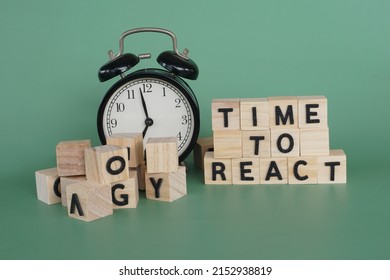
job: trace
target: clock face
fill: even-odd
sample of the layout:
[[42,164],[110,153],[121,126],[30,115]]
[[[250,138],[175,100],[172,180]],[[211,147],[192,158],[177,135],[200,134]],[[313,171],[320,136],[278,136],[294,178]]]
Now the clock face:
[[179,157],[191,144],[195,128],[194,119],[194,113],[190,103],[185,94],[172,84],[162,79],[156,78],[138,78],[126,82],[115,88],[115,89],[101,106],[104,106],[101,117],[102,127],[105,137],[119,133],[143,133],[144,137],[144,145],[149,137],[176,137],[178,141],[178,149]]

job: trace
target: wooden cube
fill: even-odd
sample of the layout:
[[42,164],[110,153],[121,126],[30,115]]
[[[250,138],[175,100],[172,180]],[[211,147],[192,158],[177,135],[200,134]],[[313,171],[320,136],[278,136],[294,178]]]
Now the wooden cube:
[[240,130],[240,99],[212,99],[212,130]]
[[136,171],[129,171],[129,179],[124,180],[119,182],[111,183],[111,188],[113,207],[114,209],[129,208],[136,208],[139,200],[138,181],[138,176]]
[[214,151],[214,148],[213,137],[207,137],[205,138],[200,138],[198,139],[193,151],[194,161],[195,165],[199,168],[203,170],[204,168],[203,162],[204,156],[207,151]]
[[58,175],[61,176],[70,176],[85,175],[86,171],[85,169],[85,165],[84,150],[91,147],[91,140],[76,140],[74,141],[63,141],[58,143],[56,147],[56,156]]
[[270,131],[268,128],[267,130],[249,131],[242,131],[242,157],[270,157],[271,146],[270,137]]
[[329,155],[329,128],[301,128],[300,131],[300,156],[321,155]]
[[127,150],[128,154],[128,166],[134,168],[140,165],[144,160],[144,155],[143,140],[142,133],[125,133],[123,134],[115,134],[107,138],[107,145],[113,145],[128,149]]
[[299,129],[271,129],[271,157],[282,157],[299,156],[300,152],[300,133]]
[[240,100],[240,112],[241,130],[260,130],[269,129],[269,123],[270,125],[269,116],[269,103],[267,98],[246,98]]
[[85,175],[80,175],[82,176],[78,176],[62,177],[60,178],[61,184],[61,198],[62,206],[68,207],[67,206],[67,186],[76,183],[87,180]]
[[49,205],[59,203],[61,202],[61,189],[60,178],[58,174],[57,168],[52,168],[36,171],[35,174],[36,184],[37,198],[41,201]]
[[204,180],[205,184],[213,185],[218,184],[232,184],[232,159],[229,158],[225,159],[218,159],[214,157],[214,152],[206,152],[204,158]]
[[278,97],[268,97],[269,104],[269,108],[270,116],[269,115],[270,123],[270,129],[277,128],[298,128],[298,101],[297,97],[282,96]]
[[213,131],[214,147],[214,158],[242,158],[242,136],[241,131]]
[[112,202],[111,189],[110,185],[103,185],[92,182],[87,180],[85,181],[81,181],[67,186],[67,201],[68,215],[73,218],[88,222],[94,220],[113,214],[113,206]]
[[146,155],[147,163],[146,161],[147,168],[147,172],[149,173],[172,172],[176,172],[178,167],[178,162],[177,137],[161,137],[159,138],[149,138],[146,144]]
[[260,184],[259,159],[260,158],[242,158],[238,159],[232,159],[232,180],[234,185],[243,185],[256,184],[256,185]]
[[134,171],[137,173],[138,186],[138,189],[141,191],[145,191],[145,182],[146,164],[144,160],[140,165],[135,168],[130,168],[129,170],[131,171],[129,172]]
[[286,157],[274,158],[259,158],[260,164],[260,184],[288,184],[288,158]]
[[327,98],[324,96],[298,96],[298,104],[299,128],[328,128],[328,119]]
[[97,183],[104,184],[108,184],[114,182],[122,181],[129,178],[128,161],[127,150],[128,149],[110,145],[106,145],[102,146],[91,148],[85,150],[86,172],[87,180]]
[[146,195],[147,199],[155,200],[159,201],[170,202],[174,201],[186,195],[187,194],[186,177],[186,168],[183,166],[179,166],[177,171],[173,172],[153,173],[146,173],[145,183],[146,185]]
[[347,171],[346,162],[347,160],[345,152],[342,150],[330,150],[329,156],[319,156],[317,160],[318,164],[318,183],[323,184],[341,184],[347,182]]
[[311,157],[308,156],[304,157],[288,157],[288,172],[289,184],[318,184],[317,165],[317,157]]

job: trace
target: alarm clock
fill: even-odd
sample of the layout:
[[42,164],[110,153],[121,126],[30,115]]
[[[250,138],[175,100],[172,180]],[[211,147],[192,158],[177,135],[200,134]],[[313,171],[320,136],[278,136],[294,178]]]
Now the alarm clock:
[[[188,57],[188,49],[184,49],[183,53],[178,52],[176,36],[169,30],[158,28],[136,28],[124,32],[119,38],[119,51],[116,56],[110,49],[109,54],[110,60],[99,69],[98,76],[101,83],[117,76],[122,77],[106,93],[99,107],[97,119],[98,133],[102,144],[106,144],[107,137],[120,133],[143,133],[144,145],[149,137],[177,137],[179,162],[183,161],[190,153],[196,143],[199,134],[200,122],[199,106],[195,95],[190,87],[183,79],[197,80],[199,72],[196,63]],[[124,37],[141,32],[156,32],[170,36],[173,44],[173,50],[164,51],[157,57],[157,61],[164,69],[153,68],[140,70],[124,75],[124,73],[132,68],[142,60],[152,57],[149,53],[137,55],[130,53],[124,53]]]

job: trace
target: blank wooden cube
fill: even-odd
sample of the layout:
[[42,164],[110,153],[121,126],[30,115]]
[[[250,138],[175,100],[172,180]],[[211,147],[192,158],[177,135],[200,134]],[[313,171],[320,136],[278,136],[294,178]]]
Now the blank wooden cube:
[[305,157],[288,157],[288,172],[289,184],[318,184],[317,165],[317,157],[312,157],[307,156]]
[[213,131],[214,143],[214,158],[242,158],[242,136],[241,131]]
[[67,186],[67,201],[68,215],[73,218],[88,222],[94,220],[113,214],[113,206],[112,202],[111,189],[110,185],[103,185],[92,182],[87,180],[85,181],[81,181]]
[[98,183],[103,184],[107,184],[124,180],[129,177],[127,150],[126,148],[122,148],[115,146],[109,145],[100,146],[91,148],[85,150],[86,170],[86,174],[87,180]]
[[128,154],[128,163],[129,167],[133,167],[134,168],[140,165],[144,160],[144,155],[143,140],[142,133],[124,133],[122,134],[115,134],[107,138],[107,145],[113,145],[128,149],[127,150]]
[[240,99],[212,99],[212,130],[240,130]]
[[300,130],[300,156],[321,155],[329,155],[329,128],[304,128]]
[[138,189],[141,191],[145,191],[145,182],[146,164],[144,160],[140,165],[135,168],[129,168],[130,172],[133,171],[134,171],[137,173],[138,183]]
[[173,172],[177,171],[178,162],[177,137],[162,137],[160,138],[149,138],[146,144],[146,155],[147,163],[146,161],[147,169],[148,173]]
[[267,98],[246,98],[240,100],[240,110],[241,130],[252,130],[269,129],[269,123],[270,125],[269,116],[269,103]]
[[205,138],[200,138],[198,139],[193,151],[194,161],[195,165],[199,168],[203,170],[204,167],[203,162],[204,156],[207,151],[213,151],[214,149],[213,137],[207,137]]
[[76,140],[74,141],[63,141],[58,143],[56,147],[56,157],[58,173],[59,176],[70,176],[85,175],[86,171],[85,169],[85,165],[84,150],[91,147],[91,140]]
[[281,157],[300,156],[300,133],[299,129],[271,129],[271,157]]
[[218,185],[222,184],[226,185],[227,184],[232,184],[232,159],[229,158],[225,159],[218,159],[214,157],[214,152],[206,152],[204,158],[204,180],[205,184],[212,185],[218,184]]
[[270,157],[271,153],[270,131],[268,128],[267,130],[249,131],[242,131],[242,157]]
[[129,179],[124,180],[119,182],[111,183],[111,188],[113,207],[114,209],[129,208],[136,208],[139,200],[138,181],[138,176],[136,171],[129,171]]
[[35,172],[37,198],[41,201],[49,205],[59,203],[61,202],[61,189],[60,178],[58,174],[57,168],[49,168],[51,169],[40,170]]
[[298,101],[297,97],[282,96],[278,97],[268,97],[269,104],[269,108],[270,116],[269,115],[270,123],[270,129],[277,128],[298,128]]
[[328,119],[327,98],[324,96],[298,96],[299,124],[299,128],[328,128]]
[[87,180],[85,175],[80,175],[82,176],[78,176],[62,177],[60,178],[61,184],[61,198],[62,206],[68,207],[67,206],[67,186],[76,183]]
[[260,184],[259,159],[260,158],[241,158],[239,159],[232,159],[232,176],[233,184],[236,185],[243,185],[256,184],[256,185]]
[[146,195],[147,199],[155,200],[159,201],[170,202],[174,201],[186,195],[187,194],[186,175],[186,168],[183,166],[179,166],[177,171],[173,172],[153,173],[146,173],[145,184],[146,182]]
[[259,158],[260,164],[260,184],[288,184],[288,158],[286,157],[274,158]]
[[345,152],[342,150],[330,150],[329,156],[319,156],[317,160],[318,162],[318,184],[341,184],[347,182],[347,166],[346,162],[347,160]]

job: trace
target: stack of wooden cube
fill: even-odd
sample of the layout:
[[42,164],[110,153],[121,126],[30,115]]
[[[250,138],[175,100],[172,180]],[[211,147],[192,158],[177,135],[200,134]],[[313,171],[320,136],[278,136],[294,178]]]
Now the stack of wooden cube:
[[198,141],[198,150],[201,155],[195,156],[196,159],[204,155],[204,168],[205,184],[329,184],[346,182],[346,156],[343,150],[329,150],[329,138],[327,98],[323,96],[303,96],[301,97],[279,97],[236,99],[216,99],[212,101],[213,151],[205,151],[210,148],[210,141]]
[[175,137],[163,137],[161,138],[149,138],[146,144],[146,156],[147,162],[145,179],[146,185],[146,197],[149,199],[168,202],[171,202],[187,194],[186,179],[186,170],[185,166],[180,166],[178,161],[177,138]]
[[57,167],[38,171],[35,174],[38,199],[48,204],[62,203],[67,208],[68,216],[85,221],[90,221],[113,214],[113,209],[137,207],[139,196],[138,190],[142,183],[142,166],[145,166],[143,158],[143,140],[141,134],[121,134],[107,139],[107,145],[92,147],[90,140],[63,141],[56,146],[56,157]]

